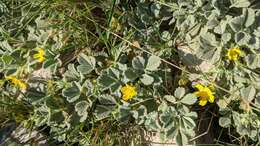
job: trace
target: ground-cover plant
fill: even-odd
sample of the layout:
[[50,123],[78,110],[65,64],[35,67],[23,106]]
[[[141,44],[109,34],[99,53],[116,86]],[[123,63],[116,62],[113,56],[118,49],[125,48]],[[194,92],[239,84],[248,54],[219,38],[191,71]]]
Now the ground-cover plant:
[[[219,128],[209,143],[252,144],[258,145],[260,140],[260,60],[259,56],[260,48],[260,3],[256,0],[196,0],[192,1],[176,0],[139,0],[135,1],[127,0],[107,0],[103,1],[43,0],[22,1],[14,0],[2,0],[0,4],[0,21],[1,25],[0,34],[0,78],[0,106],[1,114],[0,122],[4,124],[13,121],[29,129],[46,128],[45,133],[49,142],[63,145],[119,145],[142,144],[142,130],[158,132],[162,140],[175,139],[178,145],[185,145],[204,137],[210,129]],[[200,130],[202,121],[210,121],[203,135]],[[204,112],[210,116],[204,117]]]

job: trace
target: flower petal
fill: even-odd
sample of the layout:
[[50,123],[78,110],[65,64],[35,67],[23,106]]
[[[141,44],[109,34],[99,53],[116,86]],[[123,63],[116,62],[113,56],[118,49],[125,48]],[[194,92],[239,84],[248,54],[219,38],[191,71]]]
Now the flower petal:
[[215,98],[214,95],[211,94],[209,97],[208,101],[211,103],[213,103]]
[[199,103],[199,105],[204,106],[207,104],[207,100],[200,100]]
[[196,88],[200,91],[204,89],[204,86],[201,84],[196,84],[195,87]]
[[192,94],[194,94],[198,97],[199,97],[199,93],[201,92],[197,91]]

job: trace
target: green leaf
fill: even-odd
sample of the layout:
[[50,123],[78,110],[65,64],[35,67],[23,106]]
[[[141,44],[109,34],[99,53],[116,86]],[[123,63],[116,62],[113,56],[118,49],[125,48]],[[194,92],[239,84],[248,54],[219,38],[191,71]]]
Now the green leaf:
[[183,97],[185,94],[185,89],[183,87],[179,87],[175,90],[174,95],[175,97],[179,99]]
[[165,95],[164,98],[165,99],[170,102],[175,104],[176,102],[176,100],[174,96],[170,95]]
[[196,103],[197,99],[197,97],[193,94],[191,93],[186,95],[179,101],[184,104],[191,105],[195,103]]
[[88,116],[88,112],[87,111],[89,107],[89,105],[87,101],[82,101],[78,102],[75,106],[75,110],[77,113],[81,118],[80,117],[80,122],[81,122],[85,121]]
[[13,58],[12,56],[8,55],[7,56],[6,54],[2,56],[2,59],[5,64],[8,65],[12,62]]
[[77,68],[79,72],[81,72],[83,74],[89,74],[93,69],[94,71],[95,67],[96,61],[94,57],[90,56],[86,56],[85,54],[81,54],[78,59],[78,61],[80,64]]
[[146,74],[143,74],[141,79],[140,79],[143,84],[146,85],[150,85],[154,82],[154,78],[153,77]]
[[242,98],[246,99],[249,103],[250,102],[254,99],[256,93],[256,89],[252,86],[249,86],[245,88],[242,88],[240,91]]
[[66,96],[67,101],[69,102],[73,102],[77,100],[78,98],[79,100],[80,94],[80,90],[75,84],[74,86],[66,88],[62,90],[62,94],[65,98]]
[[140,70],[144,70],[145,66],[145,61],[143,57],[139,56],[135,57],[132,61],[132,65],[134,69]]
[[227,117],[220,117],[219,121],[219,125],[225,128],[229,127],[231,124],[231,119]]
[[155,55],[151,56],[148,60],[148,62],[146,66],[146,70],[153,71],[157,70],[161,63],[161,59],[157,56],[153,56]]

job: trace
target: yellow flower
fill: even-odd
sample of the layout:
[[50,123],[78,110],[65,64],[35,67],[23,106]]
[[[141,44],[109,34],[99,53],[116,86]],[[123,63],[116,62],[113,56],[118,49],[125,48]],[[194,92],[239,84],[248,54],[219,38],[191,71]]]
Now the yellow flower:
[[36,48],[35,50],[39,53],[34,54],[33,57],[33,58],[38,60],[40,63],[44,62],[45,59],[44,54],[45,56],[45,51],[41,48]]
[[193,93],[198,97],[199,97],[199,105],[204,106],[206,105],[208,101],[211,103],[213,103],[215,98],[211,90],[209,90],[211,89],[207,87],[202,85],[203,84],[196,84],[195,87],[196,88],[199,90]]
[[27,86],[26,83],[25,83],[22,81],[13,76],[7,76],[6,79],[8,80],[13,84],[15,85],[13,86],[16,86],[23,90],[26,90]]
[[242,56],[242,52],[240,48],[239,47],[236,47],[229,49],[227,53],[227,56],[229,60],[234,61],[238,60],[238,58]]
[[128,85],[127,83],[127,85],[121,88],[121,93],[122,91],[123,97],[122,95],[123,100],[127,101],[131,99],[135,96],[137,95],[136,89],[137,88],[131,85]]

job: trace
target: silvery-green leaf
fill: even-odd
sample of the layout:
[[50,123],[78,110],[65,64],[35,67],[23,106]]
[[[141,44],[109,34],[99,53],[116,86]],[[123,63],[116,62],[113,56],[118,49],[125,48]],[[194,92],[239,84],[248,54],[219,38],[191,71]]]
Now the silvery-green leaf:
[[244,28],[245,16],[241,15],[243,16],[238,16],[233,18],[229,23],[230,27],[232,28],[234,32],[237,32],[243,29]]
[[198,35],[202,24],[200,23],[199,23],[195,25],[189,32],[190,35],[194,37],[194,36]]
[[196,127],[196,123],[195,122],[192,118],[188,117],[185,117],[185,115],[182,119],[184,125],[186,129],[194,129],[192,128]]
[[156,131],[161,128],[161,127],[157,119],[158,117],[158,113],[154,111],[150,113],[147,115],[147,118],[145,122],[145,127],[150,130],[155,130]]
[[[260,26],[258,27],[256,28],[258,29],[255,29],[253,34],[258,37],[260,37]],[[258,21],[258,25],[260,22],[260,20],[255,19]],[[260,13],[259,11],[259,15],[258,19],[260,19]]]
[[229,6],[229,1],[223,0],[212,0],[211,3],[212,5],[215,9],[218,15],[222,15],[227,13],[229,9],[228,4]]
[[231,4],[230,9],[231,7],[244,8],[248,8],[246,7],[250,6],[250,1],[248,0],[231,0]]
[[219,20],[218,22],[217,18],[213,18],[213,19],[208,20],[207,24],[206,24],[209,29],[213,29],[215,27],[219,25]]
[[248,47],[256,49],[256,50],[260,48],[260,37],[252,36],[251,34],[249,41],[248,39],[247,45]]
[[229,33],[226,33],[222,34],[221,39],[223,43],[224,41],[224,44],[227,44],[231,39],[231,34]]
[[77,101],[75,100],[79,99],[80,95],[80,90],[75,84],[74,86],[66,88],[62,90],[62,94],[65,98],[66,96],[67,101],[72,102]]
[[188,143],[188,139],[186,135],[180,130],[179,130],[176,136],[176,139],[175,139],[178,145],[179,146],[186,146]]
[[175,97],[171,95],[165,95],[164,98],[165,99],[170,102],[173,103],[177,102],[176,101]]
[[242,46],[242,45],[246,45],[250,38],[250,37],[247,33],[243,32],[239,31],[241,32],[236,33],[235,35],[235,39],[236,43]]
[[77,112],[79,116],[81,116],[85,114],[89,106],[89,105],[87,101],[81,101],[77,103],[76,103],[75,107],[75,111]]
[[246,57],[246,62],[249,68],[250,67],[252,69],[260,68],[260,55],[254,54],[248,54]]
[[187,112],[189,113],[185,113],[186,118],[187,117],[191,117],[192,119],[196,119],[198,116],[199,115],[195,112]]
[[196,103],[197,99],[197,97],[193,94],[191,93],[186,95],[179,101],[184,104],[191,105],[195,103]]
[[64,76],[65,76],[67,80],[71,81],[76,80],[80,78],[80,73],[75,69],[75,65],[74,64],[70,64],[68,65],[68,69],[65,73]]
[[154,3],[151,5],[151,10],[154,14],[154,15],[157,19],[159,16],[160,11],[161,7],[160,4]]
[[138,125],[140,125],[144,124],[147,114],[147,108],[143,105],[141,105],[138,109],[134,110],[131,111],[132,115],[135,119]]
[[247,10],[247,14],[246,12],[247,15],[245,23],[245,27],[248,27],[252,25],[255,21],[255,11],[253,9],[249,8]]
[[249,86],[245,88],[242,88],[240,91],[242,98],[246,99],[249,103],[250,102],[254,99],[256,93],[256,89],[252,86]]
[[220,117],[219,121],[219,125],[225,128],[229,127],[231,123],[231,119],[227,117]]
[[222,34],[226,31],[227,23],[227,21],[225,20],[221,20],[219,24],[217,24],[219,25],[215,27],[214,30],[215,33]]
[[143,57],[139,56],[135,57],[134,57],[132,61],[132,65],[134,69],[140,70],[144,70],[145,66],[145,59]]
[[117,103],[114,97],[108,94],[104,95],[102,95],[98,96],[98,99],[100,103],[104,105],[109,104],[107,105],[116,104]]
[[183,87],[179,87],[175,90],[174,95],[175,97],[179,99],[183,97],[185,94],[185,89]]
[[128,68],[124,73],[126,78],[131,81],[133,81],[137,79],[139,75],[138,74],[136,71],[130,68]]
[[170,129],[166,132],[166,137],[169,139],[174,139],[175,135],[176,137],[177,132],[177,128],[175,127],[174,127]]
[[255,103],[256,105],[260,106],[260,92],[258,92],[257,96],[256,94]]
[[97,120],[101,120],[105,118],[109,117],[109,116],[113,110],[114,108],[114,106],[110,106],[106,105],[107,106],[101,105],[97,105],[95,110],[94,113],[95,117],[96,115]]
[[199,38],[199,42],[202,47],[210,49],[210,48],[214,48],[214,47],[218,46],[218,41],[217,43],[215,35],[209,32],[204,32],[206,33],[202,33]]
[[159,117],[161,124],[162,122],[162,127],[164,130],[168,130],[174,127],[175,122],[173,118],[170,113],[162,113]]
[[119,109],[119,117],[118,118],[120,119],[118,119],[121,123],[126,124],[127,124],[131,115],[130,110],[130,108],[124,105],[122,106],[120,106]]
[[117,71],[114,69],[109,68],[109,69],[102,72],[100,76],[99,76],[97,80],[99,84],[102,88],[106,89],[110,89],[114,91],[118,89],[120,87],[121,83],[119,79],[119,75],[120,75],[119,71]]
[[85,54],[81,54],[78,59],[78,61],[80,64],[77,68],[79,72],[81,72],[83,74],[87,74],[91,72],[91,71],[95,69],[95,66],[96,62],[94,57],[90,56],[86,56]]
[[143,84],[146,85],[150,85],[154,82],[154,78],[151,76],[147,74],[143,74],[141,79],[140,79]]
[[256,140],[257,140],[258,131],[256,130],[251,130],[249,136],[251,139]]
[[170,21],[169,24],[170,25],[172,25],[176,20],[177,19],[173,17]]
[[149,57],[146,67],[146,70],[153,71],[157,70],[161,63],[161,59],[157,56],[156,56],[152,55],[154,56]]
[[167,103],[164,101],[158,106],[158,111],[165,112],[167,111],[169,107]]
[[49,124],[56,123],[54,124],[62,123],[64,121],[64,117],[61,111],[59,110],[50,110],[49,116],[48,117],[49,119],[48,120]]
[[75,106],[75,110],[80,117],[81,117],[80,122],[81,122],[85,121],[88,115],[88,112],[87,111],[89,107],[89,105],[87,101],[82,101],[78,102]]
[[11,46],[10,45],[7,40],[2,41],[0,43],[0,47],[6,51],[11,52],[13,52],[13,50]]
[[220,109],[221,108],[222,109],[223,107],[223,109],[227,107],[228,105],[227,101],[224,100],[226,99],[219,99],[217,103]]
[[172,35],[168,32],[170,31],[163,31],[162,34],[162,39],[163,41],[167,41],[170,40],[171,36]]

